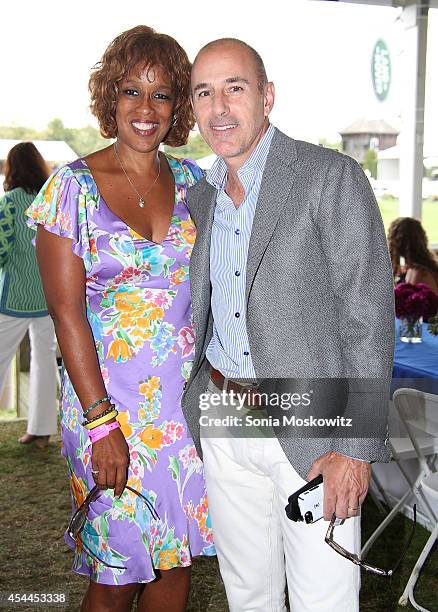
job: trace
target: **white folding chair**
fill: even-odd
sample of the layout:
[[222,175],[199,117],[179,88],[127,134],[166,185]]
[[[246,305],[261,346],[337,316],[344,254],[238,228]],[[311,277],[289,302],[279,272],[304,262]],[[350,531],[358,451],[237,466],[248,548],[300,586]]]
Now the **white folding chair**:
[[422,501],[433,530],[416,562],[402,595],[399,600],[399,605],[406,606],[409,601],[415,609],[424,612],[430,612],[425,608],[419,605],[414,599],[414,589],[421,570],[435,542],[438,538],[438,518],[429,501],[438,501],[438,474],[434,458],[425,454],[420,441],[424,435],[431,436],[438,440],[438,396],[413,389],[398,389],[393,396],[394,404],[402,423],[405,427],[417,455],[421,470],[419,475],[413,484],[413,492],[418,501]]
[[[384,487],[373,470],[371,478],[370,494],[381,512],[379,504],[377,502],[379,498],[375,494],[373,489],[375,489],[388,507],[392,507],[390,511],[384,519],[370,536],[364,545],[361,552],[361,557],[365,558],[371,547],[383,531],[392,521],[398,513],[411,499],[415,498],[415,480],[413,480],[403,466],[404,461],[410,460],[418,458],[417,452],[408,435],[406,428],[401,421],[395,407],[392,411],[393,402],[391,402],[390,412],[393,419],[396,415],[398,423],[392,423],[391,432],[397,434],[395,438],[392,434],[390,439],[391,457],[392,462],[394,462],[406,481],[408,487],[406,491],[398,501],[393,505],[385,491]],[[438,452],[438,437],[424,433],[417,438],[417,444],[420,448],[423,455],[429,457],[433,460]],[[427,500],[424,505],[432,512]]]

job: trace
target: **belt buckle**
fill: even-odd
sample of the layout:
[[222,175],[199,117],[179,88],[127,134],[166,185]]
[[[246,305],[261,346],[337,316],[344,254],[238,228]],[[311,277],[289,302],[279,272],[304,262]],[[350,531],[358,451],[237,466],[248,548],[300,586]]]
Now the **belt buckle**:
[[[249,383],[245,385],[240,384],[236,381],[231,381],[239,388],[239,392],[245,395],[250,400],[254,398],[258,398],[257,390],[259,389],[259,383]],[[245,404],[249,410],[259,410],[263,408],[261,404],[249,402]]]
[[258,382],[250,382],[246,383],[244,382],[242,383],[241,381],[246,379],[229,379],[229,380],[243,389],[246,390],[250,389],[253,390],[259,387],[259,386]]

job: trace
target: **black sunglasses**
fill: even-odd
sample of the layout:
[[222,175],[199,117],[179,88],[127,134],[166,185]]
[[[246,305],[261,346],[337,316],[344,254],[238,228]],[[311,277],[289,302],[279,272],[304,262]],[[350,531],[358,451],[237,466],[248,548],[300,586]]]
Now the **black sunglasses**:
[[[86,522],[90,504],[96,500],[103,490],[97,485],[92,488],[84,501],[76,511],[70,520],[67,532],[74,541],[81,544],[84,549],[91,558],[107,567],[115,569],[126,569],[126,567],[113,565],[109,564],[101,559],[86,546],[80,536],[82,530]],[[151,513],[155,520],[159,520],[160,518],[154,507],[148,499],[136,490],[125,484],[125,489],[127,489],[143,500]]]

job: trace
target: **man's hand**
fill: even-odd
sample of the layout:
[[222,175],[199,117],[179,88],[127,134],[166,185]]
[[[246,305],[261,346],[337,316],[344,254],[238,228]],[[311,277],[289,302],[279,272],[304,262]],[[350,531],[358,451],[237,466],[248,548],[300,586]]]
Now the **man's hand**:
[[319,475],[323,474],[324,490],[324,520],[330,521],[333,514],[342,519],[359,515],[361,506],[367,494],[371,475],[371,463],[350,458],[333,451],[332,450],[314,461],[307,477],[309,481]]

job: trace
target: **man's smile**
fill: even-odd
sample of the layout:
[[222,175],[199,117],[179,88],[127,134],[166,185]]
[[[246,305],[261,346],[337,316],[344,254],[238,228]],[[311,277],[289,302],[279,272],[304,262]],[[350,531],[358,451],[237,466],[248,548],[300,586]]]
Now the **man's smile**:
[[237,124],[227,124],[229,125],[215,126],[211,126],[211,129],[214,131],[225,131],[236,128],[237,126]]

